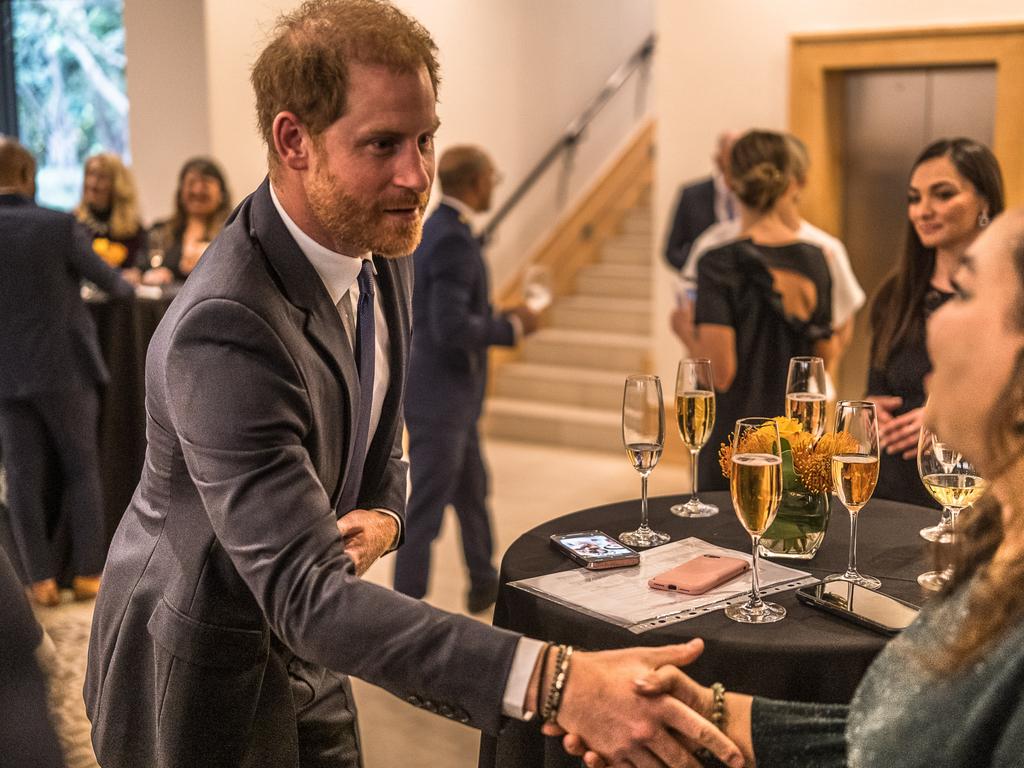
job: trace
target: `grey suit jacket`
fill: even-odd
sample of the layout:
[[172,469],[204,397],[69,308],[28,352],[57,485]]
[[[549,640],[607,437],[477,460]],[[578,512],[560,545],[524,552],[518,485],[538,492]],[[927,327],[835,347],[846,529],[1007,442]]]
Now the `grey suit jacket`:
[[360,393],[352,350],[325,287],[281,222],[265,183],[238,208],[178,295],[153,338],[147,360],[147,457],[141,481],[112,543],[95,612],[85,692],[97,755],[104,768],[193,765],[292,765],[297,763],[295,722],[286,666],[292,654],[314,664],[360,677],[420,705],[493,733],[498,728],[503,691],[518,636],[433,608],[357,578],[338,532],[334,507],[346,482],[359,482],[358,506],[404,511],[406,465],[401,459],[401,412],[410,323],[411,259],[375,260],[380,294],[391,335],[391,384],[362,478],[347,478]]

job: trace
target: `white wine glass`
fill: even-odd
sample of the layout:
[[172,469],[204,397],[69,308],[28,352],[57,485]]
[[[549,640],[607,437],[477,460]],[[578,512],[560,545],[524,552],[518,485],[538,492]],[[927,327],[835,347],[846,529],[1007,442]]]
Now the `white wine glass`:
[[827,378],[823,359],[819,357],[794,357],[790,359],[787,379],[785,408],[787,416],[800,422],[805,432],[813,436],[815,441],[823,436],[826,426]]
[[679,517],[708,517],[716,514],[720,511],[717,506],[699,501],[698,495],[698,459],[700,451],[710,437],[715,421],[716,405],[713,374],[710,359],[683,359],[678,366],[675,393],[677,423],[681,439],[690,452],[692,485],[691,497],[686,503],[674,505],[669,510]]
[[523,301],[527,308],[536,313],[541,312],[551,304],[553,297],[552,279],[550,271],[546,266],[539,264],[533,264],[528,267],[523,275],[522,284]]
[[648,520],[648,477],[660,459],[664,444],[665,424],[664,405],[660,378],[650,375],[631,375],[625,380],[622,410],[622,431],[624,447],[632,465],[642,476],[641,523],[638,529],[620,534],[618,538],[622,543],[635,548],[648,548],[662,544],[670,540],[668,534],[651,529]]
[[740,522],[751,536],[752,550],[751,593],[745,604],[728,606],[724,613],[732,620],[743,623],[773,623],[785,617],[786,611],[782,606],[761,600],[758,567],[758,547],[761,536],[774,521],[782,498],[782,453],[778,427],[773,419],[757,417],[737,420],[733,435],[732,454],[730,462],[730,489],[734,510]]
[[845,433],[850,446],[832,456],[831,465],[834,491],[850,514],[850,536],[848,565],[845,573],[829,575],[824,581],[844,580],[871,589],[878,589],[882,583],[876,578],[858,572],[856,559],[858,515],[871,497],[877,484],[879,469],[879,443],[875,405],[867,401],[842,400],[836,406],[835,434]]
[[[944,515],[948,513],[950,521],[946,542],[955,539],[956,520],[960,512],[976,503],[987,490],[987,483],[980,475],[972,463],[966,459],[948,443],[943,441],[927,427],[923,425],[919,436],[917,460],[919,474],[926,490],[944,509]],[[918,582],[922,587],[934,591],[941,590],[953,574],[951,566],[941,571],[929,571],[918,576]]]

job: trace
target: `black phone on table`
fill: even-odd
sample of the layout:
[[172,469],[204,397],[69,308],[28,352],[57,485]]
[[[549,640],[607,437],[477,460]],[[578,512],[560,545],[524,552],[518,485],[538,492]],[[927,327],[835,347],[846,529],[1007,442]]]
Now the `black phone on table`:
[[900,599],[841,579],[804,586],[796,590],[796,598],[804,603],[831,613],[852,622],[890,636],[898,633],[915,621],[920,608]]
[[550,539],[553,546],[578,564],[588,569],[595,570],[637,565],[640,559],[638,553],[602,531],[596,529],[566,534],[553,534]]

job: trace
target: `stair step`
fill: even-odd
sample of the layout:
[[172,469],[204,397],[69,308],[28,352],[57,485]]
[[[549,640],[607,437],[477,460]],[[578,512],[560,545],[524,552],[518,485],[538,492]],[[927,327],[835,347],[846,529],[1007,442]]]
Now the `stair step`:
[[553,328],[544,328],[526,339],[522,346],[522,359],[526,362],[551,365],[562,365],[596,369],[637,372],[646,370],[650,354],[651,340],[648,335],[615,333]]
[[600,251],[599,263],[608,264],[618,264],[645,265],[650,263],[652,246],[650,237],[642,238],[616,238],[605,243]]
[[650,233],[653,228],[653,215],[650,207],[642,207],[640,208],[635,208],[625,215],[622,220],[620,226],[620,231],[624,233]]
[[607,371],[585,368],[516,362],[502,366],[500,375],[495,379],[495,395],[500,398],[523,400],[535,403],[556,403],[565,405],[614,411],[621,407],[624,380],[630,371]]
[[496,397],[487,400],[482,420],[483,429],[488,436],[539,443],[570,446],[577,449],[622,452],[621,413],[617,410],[603,410],[562,405],[532,403]]
[[649,332],[651,323],[649,302],[643,300],[584,295],[573,295],[559,299],[552,307],[548,314],[550,325],[559,328],[605,331],[616,333],[644,334]]
[[596,263],[579,270],[576,281],[576,293],[593,296],[607,296],[624,298],[649,299],[651,294],[651,270],[649,265],[633,265],[609,263]]

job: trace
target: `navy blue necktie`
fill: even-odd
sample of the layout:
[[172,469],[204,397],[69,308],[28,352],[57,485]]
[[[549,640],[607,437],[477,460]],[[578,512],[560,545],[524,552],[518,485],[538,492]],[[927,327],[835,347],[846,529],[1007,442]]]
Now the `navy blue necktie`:
[[375,323],[373,269],[371,260],[363,259],[358,279],[359,293],[356,322],[355,359],[359,374],[360,394],[357,418],[355,444],[350,462],[346,484],[337,510],[342,515],[354,508],[357,502],[369,441],[369,433],[374,387],[375,347]]

